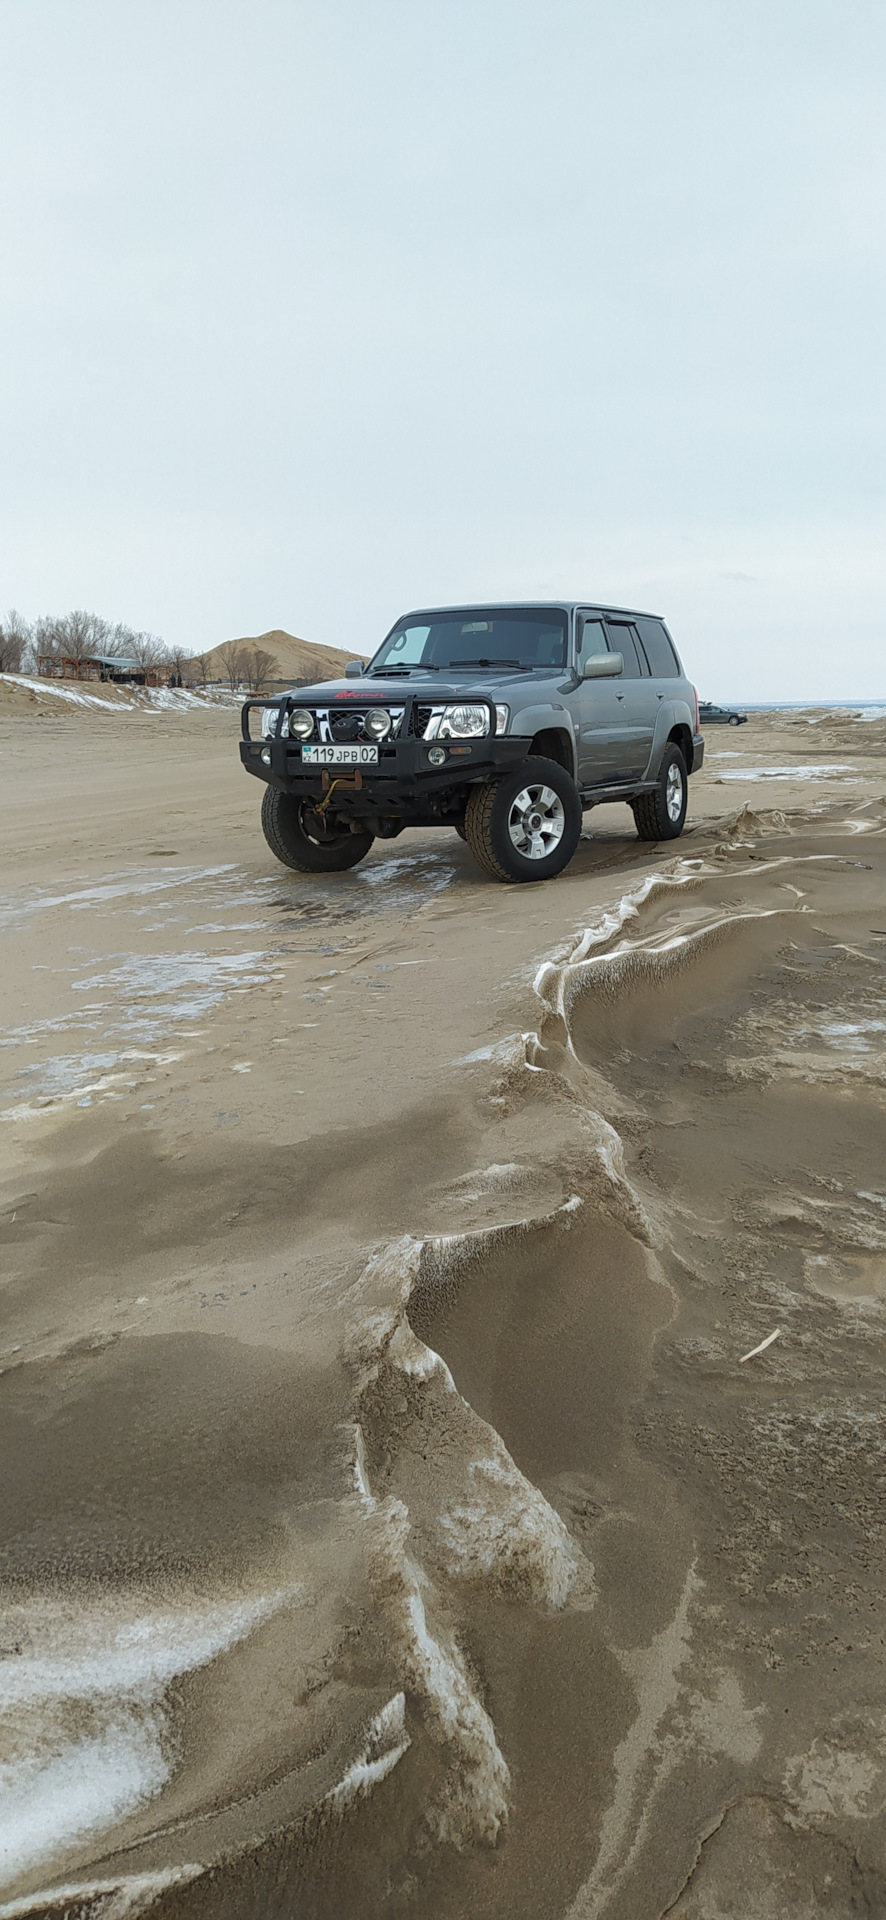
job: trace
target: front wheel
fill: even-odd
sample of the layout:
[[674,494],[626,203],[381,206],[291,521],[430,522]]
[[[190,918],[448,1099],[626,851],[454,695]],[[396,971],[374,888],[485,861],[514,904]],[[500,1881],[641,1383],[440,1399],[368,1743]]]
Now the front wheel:
[[568,773],[560,765],[543,758],[529,758],[520,769],[472,789],[465,812],[465,838],[477,862],[491,877],[504,881],[539,881],[554,877],[569,863],[578,845],[583,815],[578,792]]
[[685,761],[682,753],[676,745],[670,744],[665,751],[661,764],[657,786],[654,791],[641,795],[631,804],[638,836],[641,840],[658,841],[679,837],[682,832],[688,804],[688,779]]
[[370,850],[374,836],[368,831],[352,832],[333,823],[326,824],[325,818],[316,806],[293,795],[268,786],[265,790],[261,812],[262,828],[269,847],[284,865],[301,872],[327,872],[347,870],[357,864]]

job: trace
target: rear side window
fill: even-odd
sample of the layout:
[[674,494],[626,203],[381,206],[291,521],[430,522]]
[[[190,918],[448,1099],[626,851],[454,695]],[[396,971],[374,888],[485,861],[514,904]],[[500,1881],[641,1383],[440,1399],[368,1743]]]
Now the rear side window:
[[680,669],[668,635],[662,622],[650,617],[638,616],[636,622],[652,675],[661,678],[679,677]]
[[642,677],[643,669],[632,626],[625,623],[615,623],[610,620],[607,624],[611,651],[622,653],[624,663],[623,674],[625,678],[634,679]]

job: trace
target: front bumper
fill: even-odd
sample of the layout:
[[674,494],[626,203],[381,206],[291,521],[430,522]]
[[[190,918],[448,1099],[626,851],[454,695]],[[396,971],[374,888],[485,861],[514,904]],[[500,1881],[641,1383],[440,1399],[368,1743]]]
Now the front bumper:
[[[427,747],[422,740],[412,738],[380,747],[378,765],[366,768],[304,766],[299,745],[285,738],[240,742],[240,759],[247,771],[281,791],[320,796],[335,779],[346,792],[349,786],[390,806],[399,794],[430,795],[500,774],[523,763],[529,744],[525,738],[506,736],[461,742],[435,742],[427,744],[446,749],[447,757],[443,767],[430,765]],[[354,785],[355,770],[362,776],[359,790]]]
[[[298,703],[296,696],[281,702],[246,701],[242,714],[241,762],[249,773],[279,790],[318,800],[336,784],[336,807],[355,813],[411,814],[428,806],[433,813],[447,795],[522,765],[530,742],[519,736],[495,736],[495,706],[491,699],[482,700],[490,712],[490,733],[476,739],[426,741],[413,730],[413,711],[420,704],[416,696],[408,695],[398,737],[379,744],[377,765],[359,768],[305,765],[300,742],[278,734],[262,739],[250,738],[250,719],[260,708],[281,707],[284,712]],[[442,766],[433,765],[429,755],[444,750],[446,757]]]

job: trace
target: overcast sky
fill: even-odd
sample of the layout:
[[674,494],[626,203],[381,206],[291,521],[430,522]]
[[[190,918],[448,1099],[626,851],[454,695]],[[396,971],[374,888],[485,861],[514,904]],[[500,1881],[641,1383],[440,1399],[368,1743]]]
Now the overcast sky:
[[884,0],[114,0],[2,0],[2,532],[0,601],[31,616],[82,606],[196,648],[275,626],[363,652],[410,606],[485,598],[584,596],[663,612],[704,696],[755,699],[886,697],[883,491],[886,128]]

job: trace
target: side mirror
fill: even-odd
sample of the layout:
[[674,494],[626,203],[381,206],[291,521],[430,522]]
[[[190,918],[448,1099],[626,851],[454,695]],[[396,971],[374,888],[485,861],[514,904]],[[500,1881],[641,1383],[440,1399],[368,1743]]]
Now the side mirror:
[[619,653],[591,654],[585,662],[582,671],[582,679],[588,679],[610,677],[622,675],[624,666],[623,655]]
[[362,678],[364,671],[364,665],[363,661],[353,660],[346,663],[343,675],[347,678]]

